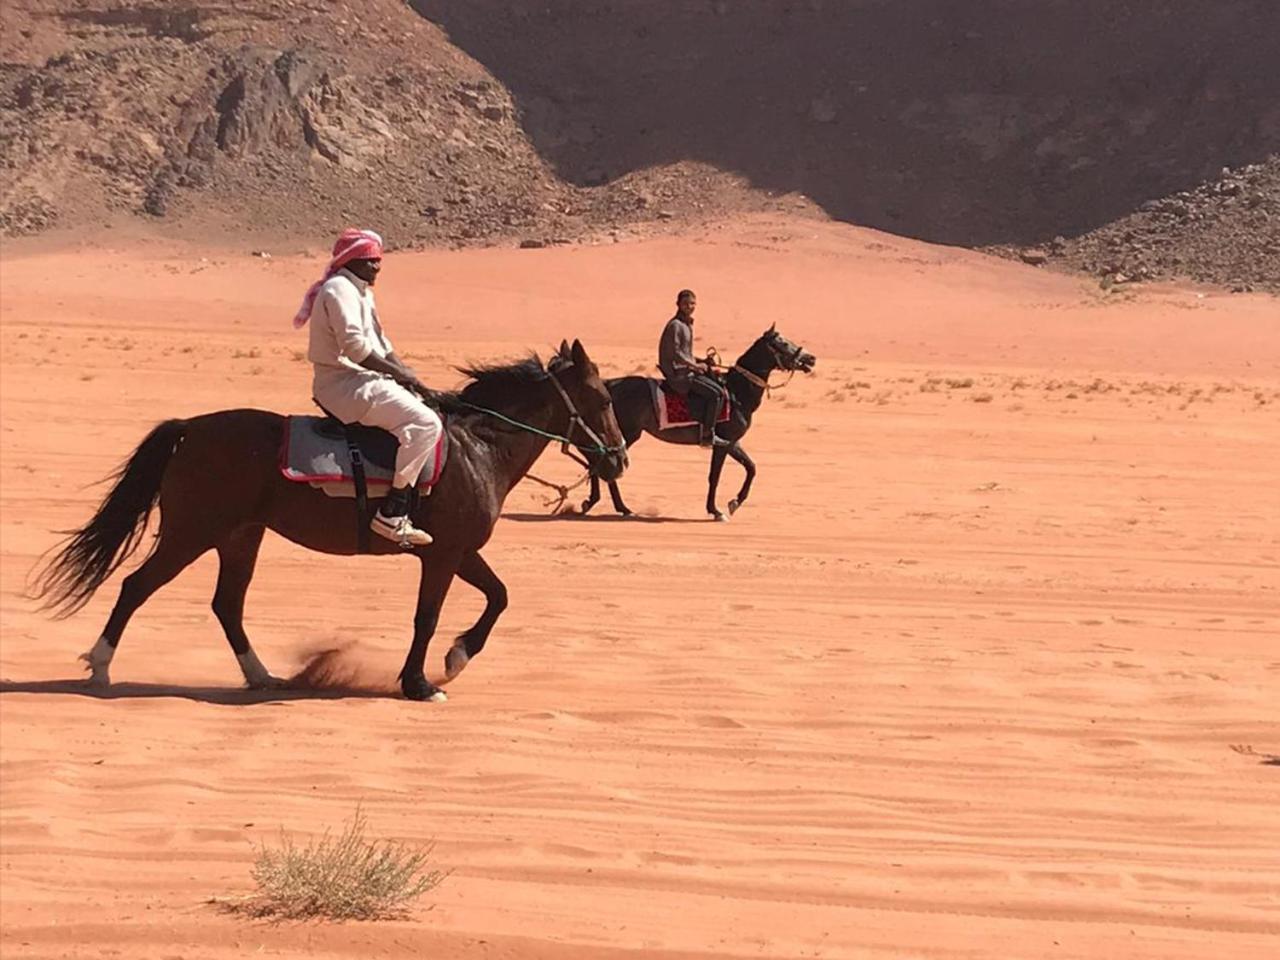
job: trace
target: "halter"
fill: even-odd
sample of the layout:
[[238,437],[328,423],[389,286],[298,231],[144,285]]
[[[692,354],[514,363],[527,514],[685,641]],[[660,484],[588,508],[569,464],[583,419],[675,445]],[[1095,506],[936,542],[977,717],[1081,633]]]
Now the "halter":
[[[549,369],[548,374],[553,384],[563,400],[569,413],[569,426],[564,437],[561,441],[561,452],[585,468],[590,470],[590,464],[570,451],[570,445],[583,452],[601,454],[615,453],[625,449],[621,447],[610,447],[605,445],[601,437],[589,426],[578,412],[571,398],[554,373]],[[572,439],[575,428],[581,429],[594,446],[587,446],[573,443]]]

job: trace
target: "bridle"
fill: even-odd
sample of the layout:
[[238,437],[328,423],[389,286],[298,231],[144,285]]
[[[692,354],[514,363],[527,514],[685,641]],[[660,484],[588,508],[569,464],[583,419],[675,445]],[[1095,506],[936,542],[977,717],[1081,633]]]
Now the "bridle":
[[[565,435],[552,433],[514,419],[495,410],[465,401],[460,401],[467,407],[492,417],[526,432],[561,443],[561,452],[590,471],[590,464],[572,451],[571,447],[583,453],[601,455],[615,454],[625,451],[625,446],[607,446],[597,432],[587,424],[553,370],[548,366],[546,372],[569,412],[569,426]],[[574,429],[583,431],[590,443],[586,444],[576,443],[573,439]]]
[[802,345],[796,345],[793,352],[780,354],[775,348],[771,337],[765,341],[777,367],[788,371],[787,379],[779,384],[770,384],[767,377],[762,377],[745,368],[739,363],[735,363],[731,369],[752,384],[763,390],[766,396],[770,396],[772,391],[783,389],[790,383],[798,368],[796,364],[800,356],[805,352]]
[[[591,466],[587,461],[570,450],[571,446],[584,453],[603,455],[625,451],[625,445],[613,447],[606,445],[594,429],[587,424],[577,409],[571,398],[552,370],[548,369],[548,375],[567,408],[569,415],[569,425],[565,436],[561,438],[561,452],[589,471]],[[588,445],[573,443],[573,437],[575,429],[581,430],[591,443]]]

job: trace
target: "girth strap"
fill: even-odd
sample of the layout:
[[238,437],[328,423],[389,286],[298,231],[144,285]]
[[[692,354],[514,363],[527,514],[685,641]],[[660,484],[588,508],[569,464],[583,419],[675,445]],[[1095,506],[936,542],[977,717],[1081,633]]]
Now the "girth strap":
[[368,496],[366,475],[363,458],[352,432],[348,429],[348,425],[344,424],[344,433],[350,458],[355,492],[357,532],[357,553],[366,554],[370,552],[370,518],[368,508]]

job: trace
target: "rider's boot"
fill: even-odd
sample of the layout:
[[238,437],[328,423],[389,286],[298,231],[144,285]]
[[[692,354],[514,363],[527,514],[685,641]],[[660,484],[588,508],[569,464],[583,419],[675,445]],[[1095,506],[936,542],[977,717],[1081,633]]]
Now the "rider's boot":
[[716,435],[713,428],[708,429],[705,426],[700,428],[699,446],[705,448],[717,448],[731,446],[729,441]]
[[715,435],[715,430],[717,421],[723,404],[722,398],[718,397],[707,403],[709,410],[705,415],[704,420],[700,426],[699,446],[706,448],[729,446],[729,442]]
[[409,487],[391,489],[371,521],[370,528],[375,533],[405,549],[429,545],[433,542],[432,537],[426,532],[414,526],[408,515]]

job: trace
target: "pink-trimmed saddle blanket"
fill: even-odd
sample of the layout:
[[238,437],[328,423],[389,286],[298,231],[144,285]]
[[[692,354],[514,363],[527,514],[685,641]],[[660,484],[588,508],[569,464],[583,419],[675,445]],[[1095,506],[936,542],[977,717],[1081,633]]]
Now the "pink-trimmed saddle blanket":
[[[316,416],[288,416],[279,453],[280,472],[288,480],[308,483],[335,497],[355,497],[351,458],[345,436],[332,420]],[[366,483],[371,497],[381,497],[391,483],[398,443],[395,437],[384,429],[359,426],[357,430],[359,447],[364,464]],[[420,475],[417,486],[422,495],[427,495],[442,475],[447,457],[447,431],[443,433]]]

